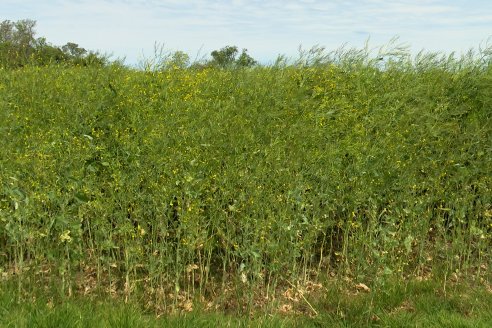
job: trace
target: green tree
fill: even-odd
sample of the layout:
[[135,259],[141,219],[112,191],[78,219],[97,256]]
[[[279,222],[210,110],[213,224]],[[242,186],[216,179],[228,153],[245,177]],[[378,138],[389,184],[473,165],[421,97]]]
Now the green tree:
[[216,66],[223,68],[240,67],[250,67],[255,65],[256,61],[252,57],[247,54],[247,49],[243,49],[239,57],[237,57],[239,52],[237,46],[226,46],[219,50],[215,50],[211,52],[212,59],[210,62],[211,65]]
[[87,50],[83,48],[79,47],[79,45],[75,43],[71,42],[69,42],[63,46],[61,48],[64,53],[70,57],[75,58],[82,58],[87,52]]
[[26,19],[15,22],[8,20],[2,21],[0,24],[0,54],[1,58],[0,61],[3,66],[22,66],[26,64],[34,51],[35,41],[35,32],[34,28],[36,24],[36,21]]
[[182,69],[187,68],[190,64],[190,58],[188,54],[182,51],[174,51],[169,57],[166,61],[166,68],[178,68]]
[[211,52],[212,60],[212,64],[214,64],[218,66],[223,68],[233,66],[231,65],[235,62],[235,58],[238,52],[238,48],[235,46],[227,46],[219,50],[215,50]]
[[68,61],[67,55],[58,47],[52,45],[47,42],[45,38],[39,38],[36,40],[35,51],[34,56],[31,56],[31,64],[42,66],[47,65],[53,63],[62,63]]
[[243,49],[241,54],[237,60],[236,62],[238,66],[243,67],[251,67],[257,64],[257,61],[254,59],[248,54],[247,53],[247,49]]
[[45,38],[36,38],[36,33],[35,29],[36,23],[34,20],[25,19],[14,22],[7,20],[0,22],[0,67],[9,68],[16,68],[28,65],[35,65],[62,64],[88,66],[103,66],[109,63],[108,58],[96,52],[89,52],[75,43],[70,42],[61,47],[55,46],[47,42]]

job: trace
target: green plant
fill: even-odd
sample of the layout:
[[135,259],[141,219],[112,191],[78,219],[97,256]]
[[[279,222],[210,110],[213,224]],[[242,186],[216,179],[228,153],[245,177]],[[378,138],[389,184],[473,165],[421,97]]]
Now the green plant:
[[288,289],[300,288],[333,276],[383,289],[391,282],[434,277],[447,286],[450,280],[490,282],[492,215],[492,140],[490,83],[492,71],[483,56],[440,59],[434,55],[411,58],[403,54],[383,67],[364,50],[323,55],[314,50],[313,58],[298,64],[237,70],[212,67],[134,70],[119,65],[99,66],[28,66],[15,70],[2,70],[0,81],[0,159],[0,267],[7,279],[15,282],[19,301],[39,285],[55,285],[61,295],[87,294],[116,296],[125,300],[144,299],[149,309],[168,312],[185,311],[202,302],[244,313],[259,307],[265,299],[277,299]]

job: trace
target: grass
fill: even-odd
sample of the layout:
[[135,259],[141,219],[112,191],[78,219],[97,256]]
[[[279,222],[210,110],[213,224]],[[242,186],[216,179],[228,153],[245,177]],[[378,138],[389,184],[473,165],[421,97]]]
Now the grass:
[[46,298],[46,294],[31,295],[31,299],[18,304],[14,299],[15,291],[3,289],[0,299],[0,326],[5,327],[327,327],[488,327],[492,321],[492,292],[471,286],[456,285],[444,292],[442,286],[436,281],[415,281],[402,285],[395,284],[384,290],[366,292],[346,291],[340,283],[323,290],[323,296],[318,295],[312,304],[320,311],[316,316],[296,311],[302,309],[306,304],[295,304],[291,311],[272,314],[255,313],[249,316],[206,311],[202,309],[189,312],[159,315],[143,310],[141,305],[133,303],[126,304],[120,300],[76,298]]
[[[458,58],[422,54],[413,59],[405,53],[381,63],[362,52],[340,52],[314,60],[306,58],[296,64],[246,69],[170,69],[162,71],[137,71],[117,65],[102,68],[49,66],[0,71],[0,184],[0,274],[4,281],[15,285],[14,299],[21,304],[35,294],[52,297],[112,299],[138,305],[139,311],[164,314],[200,309],[228,314],[291,312],[326,319],[332,315],[332,301],[323,301],[324,289],[337,299],[331,280],[344,284],[340,292],[368,288],[378,295],[337,303],[348,313],[352,310],[350,325],[370,321],[349,303],[360,304],[364,312],[381,318],[381,325],[394,316],[379,291],[392,295],[415,280],[434,281],[445,299],[450,285],[471,284],[486,291],[491,282],[492,204],[492,107],[490,51]],[[434,310],[423,317],[462,320],[451,301],[432,305]],[[408,304],[417,309],[420,305],[418,298]],[[413,316],[403,310],[401,319]],[[40,318],[53,312],[44,309]],[[438,300],[426,293],[426,300]]]

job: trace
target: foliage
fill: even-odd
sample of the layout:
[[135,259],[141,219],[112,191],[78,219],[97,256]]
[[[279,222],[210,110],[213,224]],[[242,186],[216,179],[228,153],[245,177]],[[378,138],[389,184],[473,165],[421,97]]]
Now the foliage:
[[237,46],[227,46],[219,50],[215,50],[211,52],[212,59],[209,63],[214,66],[217,66],[222,68],[239,67],[251,67],[255,65],[256,61],[251,57],[247,53],[247,49],[243,49],[241,53],[238,58],[237,56],[239,52]]
[[32,20],[21,20],[14,22],[7,20],[0,22],[0,67],[5,68],[18,68],[28,65],[43,66],[55,63],[62,64],[88,66],[103,66],[108,64],[108,58],[95,52],[85,50],[75,43],[69,42],[61,48],[48,43],[45,38],[35,38],[35,28],[36,22]]
[[116,65],[104,67],[28,66],[15,70],[3,70],[0,79],[0,223],[0,268],[3,278],[17,282],[20,300],[37,285],[56,284],[61,294],[105,294],[144,298],[157,312],[189,307],[196,298],[240,312],[262,305],[265,299],[279,298],[290,285],[315,283],[332,276],[376,288],[393,279],[404,283],[408,278],[454,280],[474,279],[485,287],[490,283],[492,228],[492,156],[491,93],[492,69],[483,58],[392,57],[382,69],[380,61],[365,57],[364,52],[352,52],[312,65],[280,65],[243,70],[207,68],[135,71]]

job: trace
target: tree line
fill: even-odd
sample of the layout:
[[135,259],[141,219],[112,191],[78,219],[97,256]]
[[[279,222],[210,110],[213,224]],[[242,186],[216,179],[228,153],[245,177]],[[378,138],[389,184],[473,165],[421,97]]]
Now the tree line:
[[35,32],[36,21],[28,19],[16,21],[5,20],[0,23],[0,67],[7,68],[19,68],[27,65],[42,66],[50,64],[61,64],[87,66],[103,66],[109,63],[108,57],[97,52],[87,50],[81,47],[77,43],[69,42],[62,46],[56,46],[51,44],[43,37],[36,37],[36,30]]
[[[54,64],[61,64],[71,66],[105,66],[114,63],[108,56],[93,51],[89,51],[73,42],[69,42],[62,46],[57,46],[50,43],[43,37],[36,37],[36,21],[28,19],[15,21],[5,20],[0,23],[0,67],[10,69],[20,68],[28,65],[35,66],[44,66]],[[191,64],[188,54],[181,51],[177,51],[163,58],[159,58],[159,62],[153,67],[158,69],[175,68],[198,68],[211,67],[228,68],[251,67],[257,65],[257,61],[250,56],[245,48],[240,52],[237,46],[228,46],[211,52],[211,59]]]

